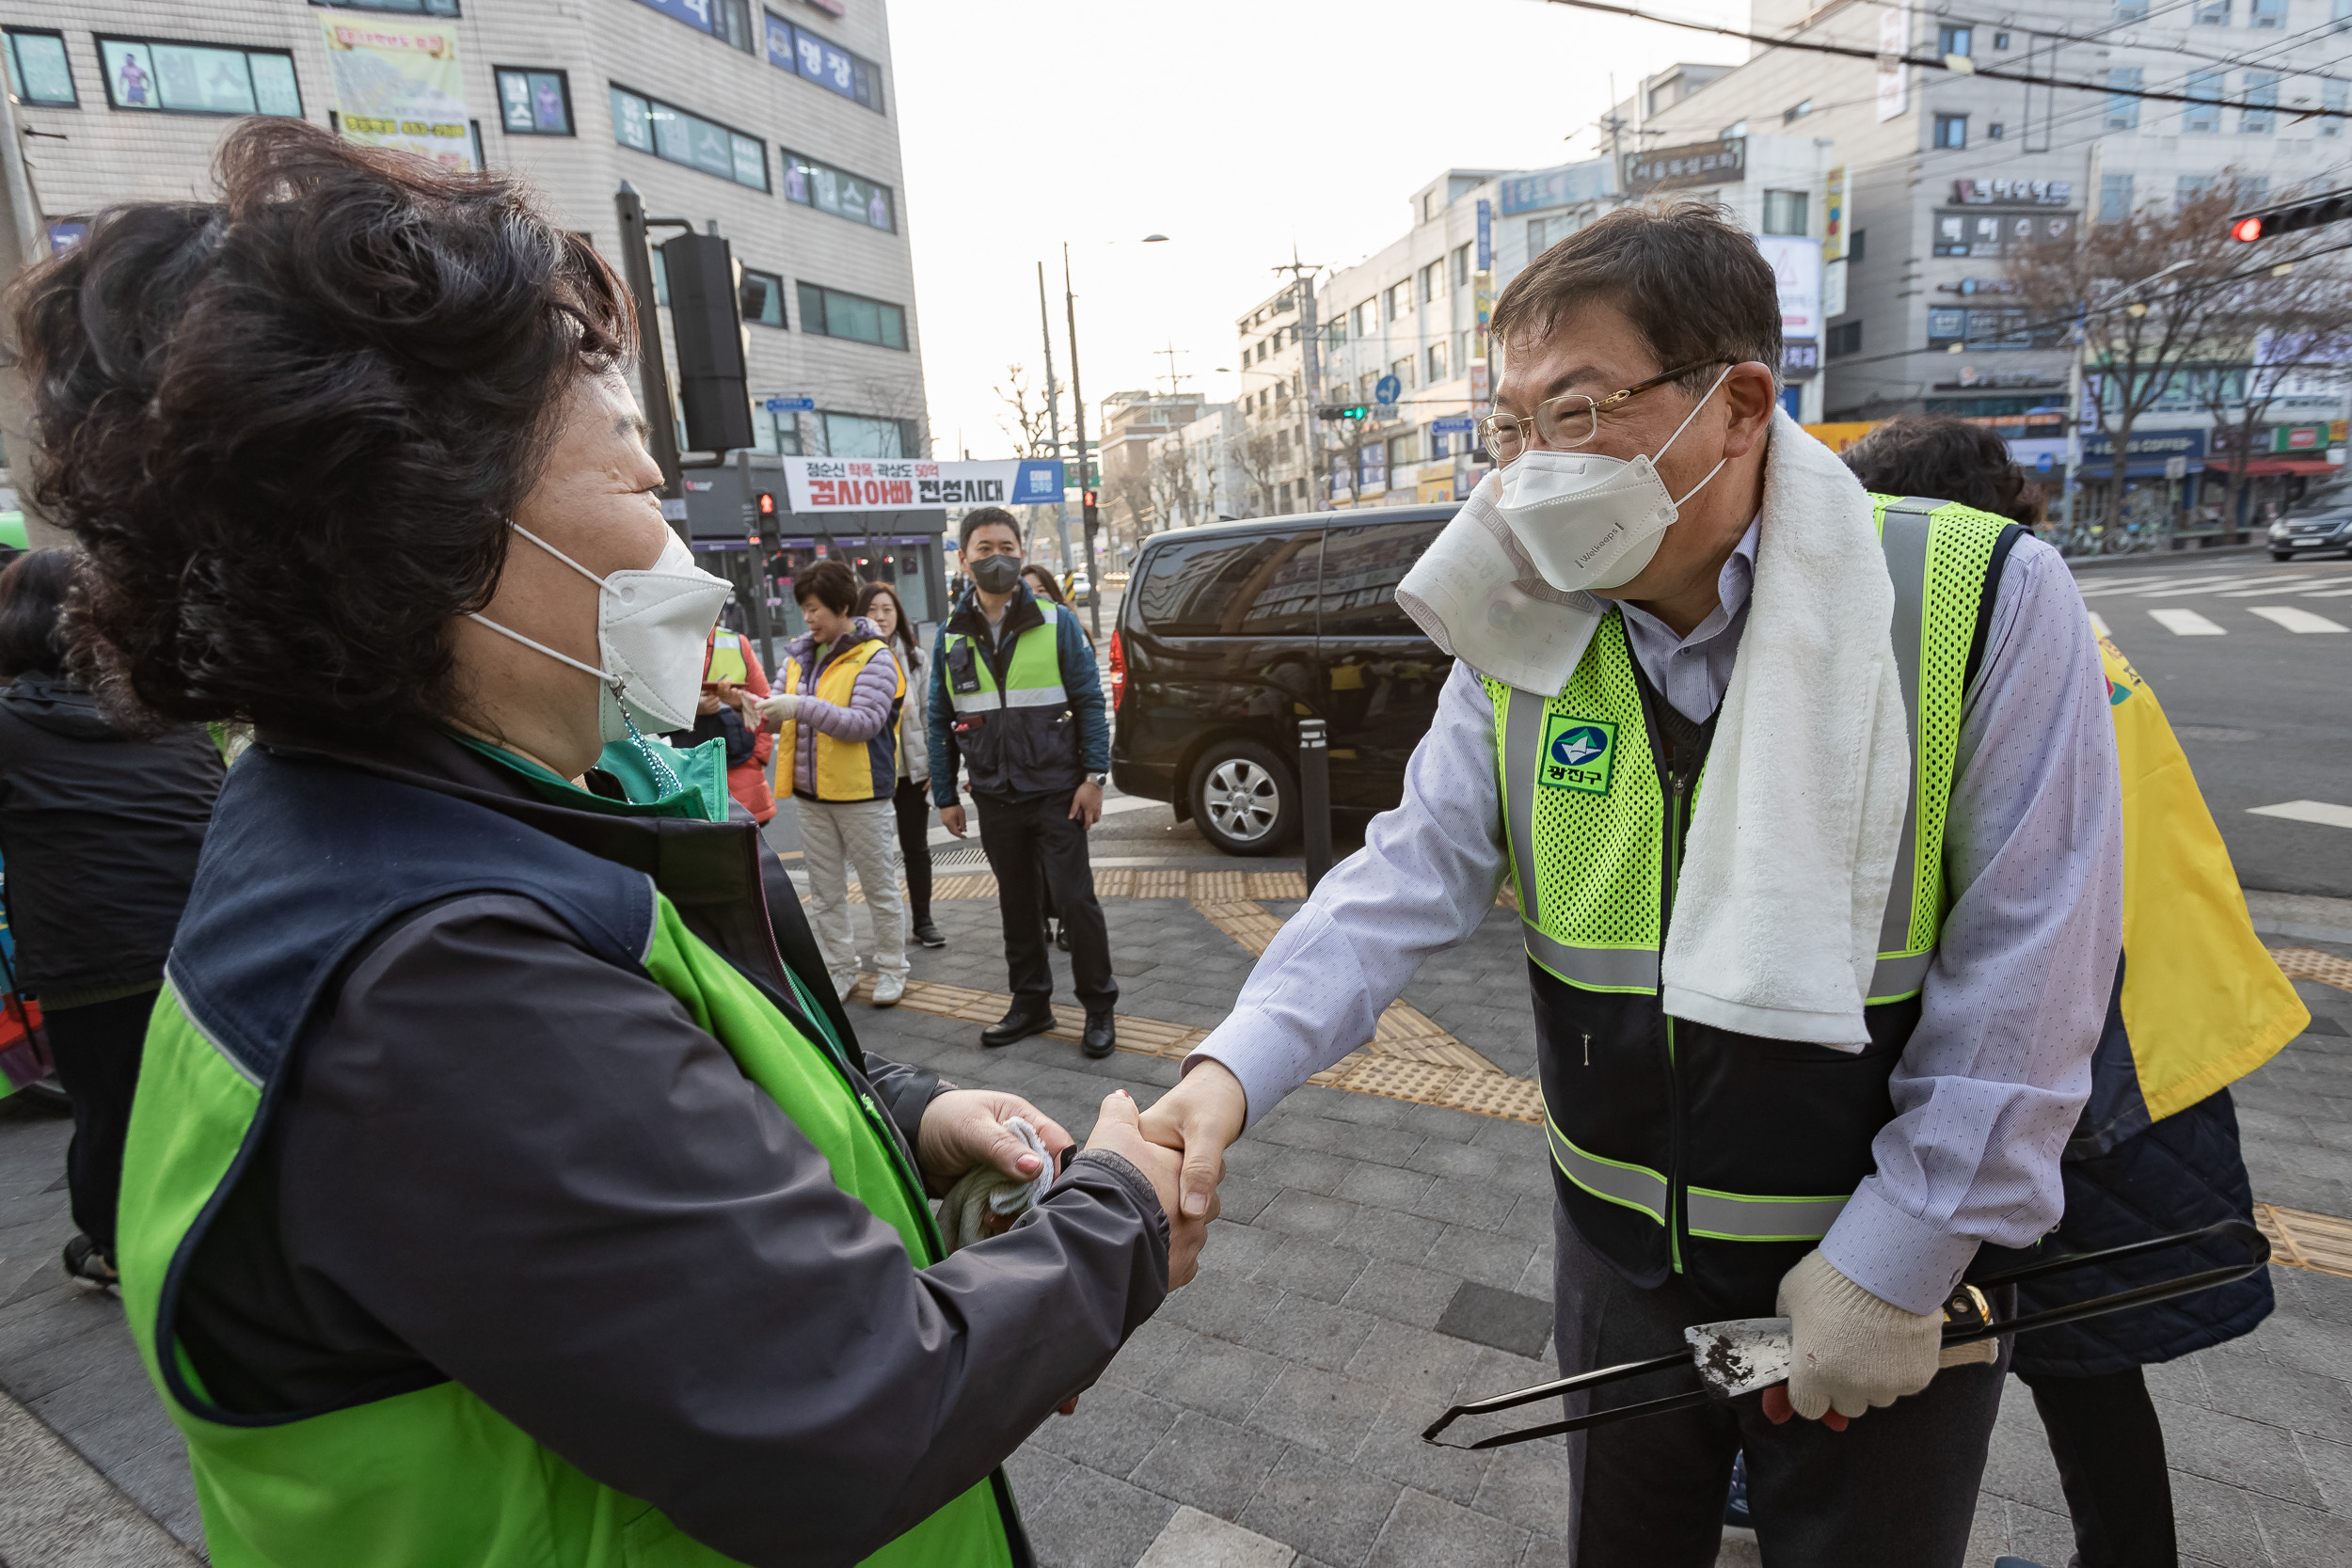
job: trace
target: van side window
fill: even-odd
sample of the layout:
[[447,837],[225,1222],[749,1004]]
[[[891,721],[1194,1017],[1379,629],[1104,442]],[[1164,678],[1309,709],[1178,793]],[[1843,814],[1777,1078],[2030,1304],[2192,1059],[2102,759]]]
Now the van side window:
[[1205,539],[1164,546],[1146,561],[1136,598],[1140,618],[1150,632],[1162,637],[1248,636],[1314,636],[1320,529]]
[[1322,638],[1417,637],[1422,634],[1393,598],[1397,584],[1446,525],[1441,519],[1377,524],[1366,527],[1335,527],[1328,531],[1326,546],[1321,618]]

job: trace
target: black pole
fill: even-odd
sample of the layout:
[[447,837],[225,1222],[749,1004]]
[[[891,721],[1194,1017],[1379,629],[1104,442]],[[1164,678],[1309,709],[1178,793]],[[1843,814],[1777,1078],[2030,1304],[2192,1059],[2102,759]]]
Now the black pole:
[[1298,721],[1298,752],[1306,881],[1311,895],[1332,864],[1332,848],[1327,727],[1325,720],[1309,718]]
[[[647,449],[662,471],[667,499],[679,498],[680,460],[676,444],[675,405],[668,379],[648,246],[647,224],[641,198],[625,180],[615,196],[624,276],[634,300],[639,337],[638,351],[648,429]],[[683,516],[674,520],[681,538],[691,544],[691,532]]]
[[[1074,438],[1082,494],[1094,494],[1085,433],[1085,416],[1075,333],[1074,293],[1072,290],[1068,245],[1064,244],[1066,316],[1073,380]],[[1088,609],[1092,637],[1099,646],[1101,639],[1100,606],[1104,585],[1098,578],[1104,574],[1096,549],[1098,511],[1091,503],[1083,509],[1084,533],[1089,588]]]

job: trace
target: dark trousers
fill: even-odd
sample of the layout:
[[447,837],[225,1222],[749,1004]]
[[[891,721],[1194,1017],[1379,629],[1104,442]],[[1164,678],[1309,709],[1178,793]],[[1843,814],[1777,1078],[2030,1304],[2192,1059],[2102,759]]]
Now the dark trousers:
[[[1569,1434],[1575,1568],[1709,1568],[1721,1552],[1723,1511],[1734,1456],[1747,1455],[1750,1509],[1764,1560],[1774,1568],[1841,1568],[1867,1564],[1962,1568],[2007,1366],[2007,1345],[1999,1365],[1946,1369],[1920,1393],[1868,1413],[1841,1433],[1798,1418],[1776,1427],[1762,1415],[1759,1394]],[[1560,1369],[1566,1375],[1681,1350],[1683,1327],[1726,1316],[1700,1305],[1677,1278],[1647,1291],[1632,1286],[1583,1242],[1555,1204],[1555,1308]],[[1677,1393],[1692,1386],[1691,1373],[1670,1371],[1567,1399],[1569,1415]]]
[[118,1200],[124,1147],[149,1020],[157,997],[151,990],[130,997],[45,1012],[43,1019],[58,1078],[72,1099],[75,1129],[68,1150],[67,1170],[72,1216],[77,1228],[95,1242],[109,1260],[115,1257]]
[[912,927],[930,923],[933,883],[933,867],[928,841],[930,815],[929,785],[901,777],[892,799],[908,893],[908,917]]
[[1009,983],[1016,1004],[1042,1008],[1050,1002],[1054,981],[1042,928],[1044,891],[1050,887],[1056,911],[1068,936],[1076,998],[1089,1014],[1111,1011],[1120,991],[1111,971],[1104,918],[1094,892],[1085,826],[1069,816],[1073,790],[1041,799],[1020,800],[976,797],[981,844],[997,882]]
[[2032,1393],[2058,1469],[2074,1528],[2081,1568],[2175,1568],[2178,1552],[2163,1433],[2145,1385],[2143,1370],[2136,1367],[2101,1376],[2073,1377],[2039,1372],[2019,1373]]

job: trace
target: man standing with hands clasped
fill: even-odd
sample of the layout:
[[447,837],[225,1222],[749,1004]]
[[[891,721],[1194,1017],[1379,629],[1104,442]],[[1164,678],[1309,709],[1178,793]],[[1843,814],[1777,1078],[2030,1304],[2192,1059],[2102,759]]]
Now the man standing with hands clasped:
[[959,550],[973,585],[942,626],[928,702],[931,791],[945,828],[961,838],[967,831],[957,785],[959,758],[969,771],[984,851],[997,881],[1012,1004],[1005,1019],[982,1032],[982,1045],[996,1048],[1054,1027],[1053,977],[1044,935],[1041,876],[1050,889],[1069,943],[1075,992],[1086,1012],[1082,1049],[1089,1058],[1107,1057],[1115,1048],[1116,983],[1111,972],[1105,923],[1093,888],[1085,833],[1099,820],[1111,744],[1106,711],[1092,649],[1070,612],[1035,595],[1021,578],[1024,546],[1011,513],[993,505],[969,512],[961,522]]
[[[1399,602],[1457,661],[1403,799],[1280,933],[1181,1084],[1145,1115],[1147,1135],[1185,1149],[1184,1205],[1205,1201],[1232,1139],[1294,1087],[1372,1037],[1376,1018],[1426,957],[1474,931],[1508,876],[1523,923],[1555,1195],[1557,1349],[1564,1374],[1678,1351],[1686,1325],[1750,1315],[1791,1317],[1796,1365],[1783,1390],[1573,1434],[1574,1560],[1585,1568],[1695,1568],[1714,1561],[1732,1457],[1747,1452],[1752,1516],[1771,1561],[1960,1565],[2007,1360],[1992,1340],[1942,1355],[1939,1307],[1984,1248],[2030,1244],[2059,1214],[2059,1154],[2084,1098],[2121,947],[2120,797],[2105,683],[2087,614],[2060,560],[2005,520],[1933,499],[1873,497],[1776,406],[1781,344],[1775,278],[1751,240],[1708,206],[1618,211],[1552,247],[1516,277],[1491,317],[1502,372],[1482,437],[1499,465],[1398,590]],[[1680,1390],[1675,1386],[1628,1384],[1623,1403]]]

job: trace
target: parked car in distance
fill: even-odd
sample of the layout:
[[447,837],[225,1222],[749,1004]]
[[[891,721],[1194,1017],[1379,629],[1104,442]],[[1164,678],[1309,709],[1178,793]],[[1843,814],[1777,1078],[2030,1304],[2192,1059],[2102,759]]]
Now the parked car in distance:
[[2268,548],[2274,560],[2286,561],[2301,550],[2342,550],[2352,557],[2352,509],[2331,510],[2314,515],[2282,518],[2273,523],[2268,531]]
[[1406,762],[1431,724],[1451,663],[1394,602],[1394,587],[1457,510],[1451,503],[1295,515],[1170,531],[1150,537],[1134,563],[1108,653],[1114,719],[1112,776],[1121,791],[1171,802],[1179,820],[1197,820],[1204,837],[1230,854],[1263,855],[1281,847],[1300,828],[1296,721],[1318,716],[1327,721],[1333,811],[1373,814],[1399,803]]

